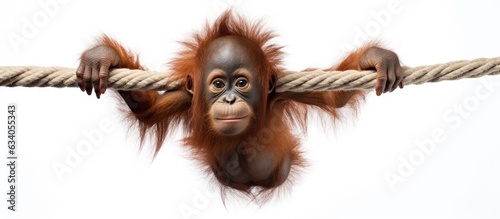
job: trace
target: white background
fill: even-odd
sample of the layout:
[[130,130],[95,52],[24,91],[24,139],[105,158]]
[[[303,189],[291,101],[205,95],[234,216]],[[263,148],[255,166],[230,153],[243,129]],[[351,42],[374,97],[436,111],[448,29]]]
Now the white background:
[[[137,133],[129,130],[117,108],[116,99],[109,91],[99,101],[93,96],[89,97],[75,88],[62,89],[46,88],[0,88],[0,192],[0,218],[485,218],[500,218],[500,138],[498,125],[500,121],[500,76],[486,78],[495,85],[488,90],[479,78],[406,87],[393,93],[378,97],[371,93],[362,105],[357,116],[324,131],[316,119],[309,123],[309,135],[304,138],[302,147],[310,164],[286,192],[260,207],[244,199],[229,196],[225,207],[210,177],[205,175],[179,143],[180,134],[171,137],[153,162],[148,151],[138,152]],[[169,69],[165,63],[173,57],[180,47],[177,41],[184,40],[231,5],[235,10],[251,20],[265,19],[266,26],[281,36],[276,41],[285,46],[285,68],[299,70],[309,67],[328,67],[347,54],[340,45],[355,45],[355,38],[365,34],[398,53],[403,64],[409,66],[428,65],[457,60],[500,56],[499,3],[494,1],[389,1],[262,1],[222,0],[200,1],[102,1],[61,1],[47,13],[40,4],[54,1],[40,0],[35,1],[1,1],[0,6],[0,66],[28,65],[77,67],[79,55],[102,33],[109,34],[140,55],[143,64],[157,71]],[[13,213],[7,210],[6,122],[7,106],[10,102],[18,105],[18,180],[17,211]],[[435,131],[443,135],[432,152],[423,156],[411,172],[392,189],[384,176],[389,171],[397,175],[403,161],[423,153],[416,143],[432,137]],[[66,159],[83,142],[89,142],[86,132],[102,135],[87,154],[59,178],[53,168],[54,164],[66,165]],[[36,16],[38,20],[35,33],[23,35],[22,30]],[[22,44],[17,45],[9,40],[14,36],[26,38]],[[99,125],[102,121],[111,123],[112,131],[101,129]],[[397,2],[397,13],[388,12],[390,2]],[[454,111],[459,106],[467,108],[462,115]],[[390,13],[384,20],[376,19],[382,13]]]

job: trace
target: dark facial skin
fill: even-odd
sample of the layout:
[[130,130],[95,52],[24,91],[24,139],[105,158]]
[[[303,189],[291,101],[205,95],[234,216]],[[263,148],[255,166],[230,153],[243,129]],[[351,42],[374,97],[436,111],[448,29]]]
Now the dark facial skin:
[[[193,94],[200,95],[209,108],[207,113],[210,117],[211,128],[228,139],[245,139],[246,130],[252,126],[250,118],[265,119],[262,115],[254,115],[262,101],[259,96],[268,89],[260,86],[257,79],[260,73],[256,69],[260,63],[253,57],[258,57],[260,49],[252,47],[246,39],[234,36],[228,36],[219,38],[211,42],[204,54],[202,90],[194,92],[189,84],[185,87]],[[230,152],[224,157],[219,158],[221,166],[218,170],[224,178],[218,180],[239,184],[267,186],[270,182],[273,187],[285,182],[292,167],[292,154],[286,151],[277,153],[266,147],[258,147],[254,145],[249,145]],[[109,42],[105,42],[84,52],[81,57],[81,61],[76,73],[79,87],[90,95],[94,89],[98,98],[106,91],[109,69],[115,67],[140,68],[132,64],[134,61],[131,55],[119,53],[120,47]],[[351,54],[339,65],[338,70],[356,69],[361,70],[371,69],[377,71],[376,95],[394,91],[398,87],[403,87],[403,79],[402,70],[397,56],[394,52],[380,48],[376,46],[362,48]],[[119,91],[122,97],[134,113],[140,113],[150,109],[155,98],[142,98],[150,94],[145,91]],[[332,106],[339,107],[345,106],[355,91],[338,92],[340,99]],[[307,104],[307,99],[298,99]],[[163,115],[152,114],[155,118]]]
[[[221,134],[227,136],[231,136],[241,134],[250,126],[250,118],[257,109],[260,100],[259,91],[262,89],[258,82],[257,73],[252,58],[257,55],[246,39],[234,36],[229,36],[216,39],[209,46],[206,53],[206,57],[203,70],[203,96],[210,107],[209,115],[211,116],[212,127]],[[270,152],[264,149],[258,149],[251,147],[245,150],[237,149],[228,159],[223,167],[224,171],[225,179],[235,183],[246,184],[252,182],[256,183],[264,181],[269,178],[273,171],[276,164],[275,156]],[[290,170],[289,160],[285,159],[285,163],[282,168],[280,180],[281,182],[285,180]],[[244,168],[241,162],[245,163]]]
[[[84,52],[81,57],[81,61],[76,73],[80,89],[90,95],[94,88],[97,98],[107,90],[107,80],[110,68],[119,66],[122,60],[114,49],[105,45],[101,45],[92,48]],[[397,54],[391,51],[374,46],[361,53],[358,61],[352,60],[352,62],[358,62],[358,68],[365,70],[377,70],[377,81],[375,89],[377,95],[393,91],[399,87],[403,88],[403,73]],[[251,73],[256,74],[252,70],[251,59],[251,55],[249,51],[244,48],[249,48],[249,44],[239,37],[230,36],[217,39],[210,46],[208,59],[205,64],[204,75],[206,81],[209,72],[215,68],[224,70],[224,72],[232,74],[235,68],[241,67],[246,69]],[[240,96],[253,106],[255,106],[257,95],[250,94]],[[218,95],[212,95],[207,102],[213,103],[217,99]],[[259,88],[251,92],[256,94]]]
[[210,108],[210,112],[213,128],[223,135],[236,135],[242,133],[249,126],[250,120],[256,110],[260,99],[259,94],[260,88],[254,66],[252,66],[252,54],[249,43],[245,39],[233,36],[228,36],[216,39],[210,45],[206,54],[206,60],[203,71],[203,82],[204,97]]

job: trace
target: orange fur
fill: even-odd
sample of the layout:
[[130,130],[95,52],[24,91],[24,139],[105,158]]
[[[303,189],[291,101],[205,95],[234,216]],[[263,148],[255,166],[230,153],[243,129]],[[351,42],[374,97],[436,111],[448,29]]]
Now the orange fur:
[[[119,91],[122,96],[128,104],[137,104],[137,108],[133,109],[130,118],[138,122],[141,140],[145,138],[146,134],[150,131],[156,136],[157,141],[155,155],[159,151],[168,133],[182,123],[185,134],[184,143],[192,149],[193,155],[213,173],[225,190],[227,186],[255,198],[260,194],[264,199],[280,186],[284,180],[279,172],[286,163],[284,159],[290,159],[293,173],[305,164],[299,149],[299,140],[292,132],[293,127],[305,129],[307,121],[307,112],[311,106],[323,111],[332,119],[339,118],[337,108],[348,105],[355,109],[357,101],[364,96],[362,91],[305,92],[301,93],[284,92],[284,93],[268,92],[267,87],[274,84],[280,73],[284,70],[281,66],[282,53],[281,47],[269,42],[274,36],[273,32],[265,31],[260,23],[248,23],[243,18],[232,15],[231,12],[226,12],[211,25],[207,25],[203,31],[194,35],[192,40],[183,42],[184,48],[170,64],[173,75],[185,85],[183,89],[166,92],[160,95],[153,91]],[[254,48],[255,59],[253,61],[256,68],[261,88],[259,105],[250,129],[243,135],[229,137],[217,135],[210,127],[207,114],[209,107],[202,97],[202,66],[208,46],[213,40],[224,36],[238,36],[247,39]],[[228,159],[236,150],[251,150],[255,148],[266,151],[274,156],[273,173],[270,178],[262,181],[243,184],[231,182],[224,176],[222,168],[227,165]],[[100,42],[104,45],[111,46],[119,53],[122,60],[120,67],[143,69],[140,65],[136,56],[127,51],[118,43],[105,36]],[[340,70],[353,69],[359,69],[358,63],[361,56],[370,46],[355,51],[336,67],[332,68]],[[244,160],[240,166],[245,172],[246,164]],[[187,89],[192,90],[193,94],[188,93]]]

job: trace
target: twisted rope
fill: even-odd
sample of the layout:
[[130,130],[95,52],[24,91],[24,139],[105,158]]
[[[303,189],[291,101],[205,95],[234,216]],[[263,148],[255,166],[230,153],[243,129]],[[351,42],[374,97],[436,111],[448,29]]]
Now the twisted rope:
[[[374,88],[376,81],[376,73],[373,71],[357,71],[353,70],[341,71],[326,71],[317,70],[300,72],[285,71],[278,80],[276,88],[277,92],[282,92],[289,91],[293,92],[339,90],[368,89]],[[455,80],[463,78],[474,78],[489,75],[495,75],[500,74],[500,58],[481,58],[468,61],[456,61],[447,63],[411,68],[404,68],[404,85],[419,84],[430,82],[437,82],[447,80]],[[10,66],[0,67],[0,86],[14,87],[18,86],[31,87],[77,87],[77,82],[75,73],[76,69],[60,67],[46,67],[28,66],[24,67]],[[179,81],[173,80],[168,73],[164,73],[149,71],[122,69],[113,69],[110,73],[108,81],[108,87],[120,90],[173,90],[178,89],[181,85]]]

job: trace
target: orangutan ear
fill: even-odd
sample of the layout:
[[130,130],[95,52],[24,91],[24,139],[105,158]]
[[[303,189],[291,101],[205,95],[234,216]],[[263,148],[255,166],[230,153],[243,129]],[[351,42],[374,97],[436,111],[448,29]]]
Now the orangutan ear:
[[187,76],[186,85],[186,89],[192,96],[194,92],[193,91],[193,83],[192,79],[190,75]]
[[276,78],[273,76],[272,76],[269,82],[269,84],[268,93],[272,93],[275,87],[276,82]]

